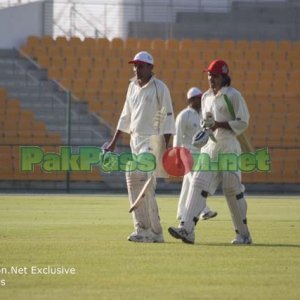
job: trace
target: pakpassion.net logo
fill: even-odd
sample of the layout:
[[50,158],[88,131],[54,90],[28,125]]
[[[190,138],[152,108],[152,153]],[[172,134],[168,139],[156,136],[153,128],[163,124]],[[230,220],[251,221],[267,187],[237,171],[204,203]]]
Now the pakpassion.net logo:
[[187,149],[183,147],[177,147],[169,148],[157,162],[153,153],[147,152],[141,153],[136,155],[130,152],[117,153],[107,152],[98,147],[90,146],[84,146],[75,148],[64,146],[60,147],[58,152],[45,152],[42,147],[32,146],[22,146],[20,149],[20,172],[34,172],[36,166],[40,166],[44,172],[73,171],[90,171],[95,167],[99,167],[102,172],[111,172],[118,171],[125,172],[134,171],[151,172],[155,170],[158,163],[162,163],[165,170],[169,175],[176,176],[182,176],[191,171],[232,171],[253,172],[257,171],[264,172],[269,172],[271,169],[271,164],[270,155],[267,148],[257,150],[253,153],[243,153],[239,155],[232,153],[219,153],[216,159],[212,159],[207,153],[192,153]]

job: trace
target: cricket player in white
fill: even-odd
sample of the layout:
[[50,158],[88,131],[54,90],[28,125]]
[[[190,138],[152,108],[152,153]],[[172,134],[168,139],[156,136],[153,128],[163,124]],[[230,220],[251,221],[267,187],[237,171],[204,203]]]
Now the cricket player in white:
[[[117,127],[115,134],[112,140],[106,148],[109,151],[113,151],[122,132],[124,132],[131,135],[130,145],[132,153],[137,154],[145,152],[150,152],[150,137],[158,134],[158,130],[155,125],[157,114],[163,109],[165,112],[165,116],[161,121],[159,125],[159,134],[163,135],[167,145],[172,134],[175,134],[175,125],[174,114],[169,89],[163,82],[155,77],[152,72],[154,63],[153,57],[148,52],[142,51],[135,55],[134,59],[128,63],[135,65],[133,69],[136,76],[131,81],[128,88],[126,99]],[[135,231],[128,237],[128,241],[139,242],[164,242],[163,234],[155,195],[156,180],[154,179],[145,193],[145,199],[133,212],[133,219]],[[130,172],[126,172],[126,177],[129,200],[131,204],[133,204],[150,175],[145,172],[134,171]]]
[[[202,95],[202,114],[204,121],[204,127],[210,127],[215,137],[215,141],[209,138],[207,144],[201,148],[201,153],[205,153],[209,155],[212,160],[217,160],[219,153],[234,153],[238,155],[242,152],[236,136],[242,133],[247,128],[249,120],[249,114],[247,106],[239,91],[230,86],[231,80],[228,74],[229,70],[228,65],[223,60],[214,60],[205,71],[208,72],[208,80],[210,89]],[[239,170],[235,171],[214,171],[196,172],[193,177],[192,184],[188,194],[185,211],[178,228],[172,226],[168,229],[170,234],[175,238],[180,239],[184,242],[193,244],[195,240],[194,230],[197,220],[198,214],[203,210],[206,205],[206,199],[208,195],[214,193],[218,185],[222,182],[222,186],[231,215],[236,234],[233,244],[251,244],[252,241],[247,224],[247,205],[244,196],[244,187],[241,183],[241,175]],[[233,120],[227,104],[225,94],[231,102],[236,117]],[[213,118],[207,118],[208,115],[213,116]]]
[[[202,118],[200,114],[201,110],[201,103],[202,93],[200,89],[196,87],[193,87],[188,90],[187,95],[188,106],[177,115],[175,124],[176,130],[176,134],[173,139],[173,147],[183,147],[187,149],[192,153],[194,152],[198,153],[200,150],[192,145],[192,139],[195,134],[200,130],[200,125]],[[183,178],[182,186],[178,204],[177,213],[177,219],[181,220],[184,211],[189,188],[191,183],[193,173],[189,171]],[[207,205],[203,210],[200,215],[200,219],[205,220],[217,216],[217,212],[213,211],[212,212]]]

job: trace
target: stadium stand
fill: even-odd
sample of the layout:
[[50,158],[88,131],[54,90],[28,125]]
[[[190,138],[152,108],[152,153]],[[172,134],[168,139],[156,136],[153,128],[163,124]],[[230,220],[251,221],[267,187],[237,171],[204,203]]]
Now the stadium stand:
[[[272,158],[272,171],[268,173],[245,174],[245,182],[282,182],[289,183],[300,182],[299,167],[299,159],[300,155],[299,142],[300,121],[297,107],[300,95],[300,83],[294,78],[299,78],[299,68],[300,48],[299,43],[288,41],[228,40],[194,40],[130,39],[126,40],[114,39],[111,42],[104,38],[94,40],[89,38],[81,42],[77,39],[67,40],[63,37],[52,41],[49,37],[41,39],[34,37],[29,37],[22,50],[36,60],[43,67],[48,70],[48,76],[59,81],[73,92],[79,101],[87,101],[89,110],[99,115],[114,128],[122,108],[131,69],[126,62],[139,50],[148,50],[154,54],[155,62],[155,73],[169,85],[173,100],[176,115],[185,105],[185,91],[191,86],[195,85],[199,86],[204,90],[208,87],[207,80],[202,70],[211,60],[217,57],[221,57],[228,61],[234,86],[241,90],[245,97],[251,114],[251,120],[248,133],[256,149],[268,147]],[[59,48],[59,56],[52,49]],[[64,49],[72,49],[72,55]]]
[[[7,178],[7,179],[20,180],[29,178],[27,174],[19,172],[18,162],[19,162],[18,153],[20,145],[40,145],[59,144],[62,142],[59,134],[47,132],[45,123],[34,119],[34,115],[32,111],[28,111],[21,108],[19,100],[9,98],[5,89],[0,88],[0,113],[1,117],[0,128],[1,150],[0,163],[4,170],[1,174],[0,179]],[[43,178],[49,180],[53,179],[53,176],[45,177],[45,174],[37,171],[32,175],[31,179],[36,180]],[[64,176],[56,174],[58,179],[64,179]]]
[[[45,151],[59,152],[59,146],[66,145],[66,127],[65,94],[57,88],[55,84],[44,78],[44,71],[38,69],[26,59],[20,57],[12,50],[1,50],[0,55],[1,72],[0,79],[0,159],[1,168],[0,181],[19,181],[21,186],[32,186],[27,182],[44,181],[42,182],[59,181],[65,185],[66,173],[58,172],[46,173],[37,166],[34,173],[20,172],[19,160],[20,146],[39,146]],[[72,145],[77,145],[80,140],[80,145],[102,145],[106,139],[101,133],[107,135],[109,129],[102,125],[100,126],[97,118],[92,117],[82,103],[73,103],[71,113],[72,118],[71,139]],[[73,172],[70,176],[71,183],[91,181],[98,183],[103,180],[99,173],[99,168],[95,168],[90,172]],[[33,52],[43,55],[47,51],[34,44],[35,38],[29,38],[29,47]],[[49,44],[54,45],[52,38]],[[30,70],[27,74],[26,67]],[[35,46],[39,51],[35,51]]]

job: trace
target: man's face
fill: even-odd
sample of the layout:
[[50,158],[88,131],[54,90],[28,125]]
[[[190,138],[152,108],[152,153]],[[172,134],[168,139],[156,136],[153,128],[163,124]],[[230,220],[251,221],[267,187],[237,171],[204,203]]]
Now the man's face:
[[197,96],[192,98],[191,98],[190,102],[192,107],[197,111],[199,112],[201,109],[201,100],[202,96]]
[[141,81],[148,80],[150,76],[151,77],[153,67],[154,66],[146,63],[135,63],[133,69],[134,73],[137,77],[138,80],[143,80]]
[[222,88],[223,78],[221,74],[216,74],[209,72],[208,73],[208,80],[210,88],[215,92],[219,91]]

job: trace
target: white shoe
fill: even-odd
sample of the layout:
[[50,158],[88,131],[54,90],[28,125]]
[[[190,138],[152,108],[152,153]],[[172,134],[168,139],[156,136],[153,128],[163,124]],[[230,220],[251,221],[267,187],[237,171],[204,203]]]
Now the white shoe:
[[238,234],[234,240],[233,239],[231,243],[234,244],[238,245],[239,244],[252,244],[252,239],[250,235],[248,236],[243,236],[239,234]]
[[163,233],[157,234],[156,235],[153,231],[152,234],[152,238],[154,243],[164,243],[164,240]]
[[151,243],[163,243],[164,241],[163,234],[157,234],[153,233],[151,229],[146,229],[144,230],[138,230],[134,232],[128,236],[128,241],[136,242]]
[[209,211],[205,213],[201,213],[200,215],[200,219],[202,220],[206,220],[216,217],[218,213],[214,211]]
[[168,230],[171,236],[177,239],[181,239],[184,243],[194,244],[195,240],[195,235],[194,231],[193,231],[189,233],[183,228],[169,227]]

